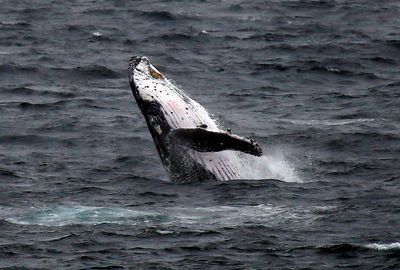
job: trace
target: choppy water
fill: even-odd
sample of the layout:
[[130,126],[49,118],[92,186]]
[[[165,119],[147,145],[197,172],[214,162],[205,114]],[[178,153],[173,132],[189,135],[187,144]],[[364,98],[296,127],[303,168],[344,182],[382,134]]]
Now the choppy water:
[[[400,6],[398,1],[184,1],[22,1],[0,1],[0,268],[5,269],[305,269],[400,269],[400,264],[400,69]],[[168,181],[144,121],[133,99],[127,80],[128,59],[133,55],[147,55],[156,66],[214,114],[218,121],[238,134],[255,138],[263,144],[265,156],[258,170],[268,170],[275,179],[234,181],[219,183],[176,184]]]

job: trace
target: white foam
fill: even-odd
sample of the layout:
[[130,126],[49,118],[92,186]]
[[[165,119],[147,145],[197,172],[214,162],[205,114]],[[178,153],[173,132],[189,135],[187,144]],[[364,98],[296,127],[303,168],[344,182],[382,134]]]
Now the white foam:
[[292,124],[304,125],[321,126],[319,125],[328,126],[335,126],[348,125],[357,123],[368,122],[372,122],[376,120],[374,119],[365,118],[355,119],[351,119],[331,120],[316,120],[312,119],[304,120],[292,119],[288,119],[276,118],[275,120],[280,122],[284,122]]
[[4,25],[16,25],[20,22],[16,21],[1,21],[1,24]]
[[106,223],[117,224],[122,224],[126,223],[133,224],[146,223],[150,222],[150,219],[155,219],[160,218],[159,214],[154,212],[138,211],[129,209],[121,208],[98,207],[84,206],[75,205],[77,206],[61,206],[54,208],[32,208],[24,213],[13,217],[9,217],[5,218],[6,221],[11,223],[23,225],[59,226],[62,226],[76,224],[87,224],[94,225]]
[[256,224],[273,227],[285,224],[290,224],[298,226],[308,226],[316,218],[320,216],[319,212],[312,209],[307,209],[300,207],[295,207],[268,205],[261,204],[259,205],[221,206],[199,207],[184,207],[148,208],[137,208],[133,209],[114,207],[98,207],[74,205],[75,206],[62,206],[47,208],[31,208],[20,213],[16,214],[11,210],[9,214],[14,213],[12,216],[8,215],[4,220],[10,223],[22,225],[57,226],[75,225],[76,224],[88,225],[109,224],[139,226],[161,226],[160,233],[168,234],[170,231],[169,226],[176,227],[191,228],[195,227],[201,229],[220,227],[230,227],[241,226],[244,224]]
[[371,244],[366,245],[365,247],[372,249],[373,249],[381,251],[391,250],[395,250],[399,249],[400,251],[400,242],[393,242],[395,243],[385,244],[381,244],[377,243]]

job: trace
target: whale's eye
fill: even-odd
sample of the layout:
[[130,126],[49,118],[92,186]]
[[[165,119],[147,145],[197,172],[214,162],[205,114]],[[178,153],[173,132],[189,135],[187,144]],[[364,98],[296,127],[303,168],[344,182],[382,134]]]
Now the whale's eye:
[[149,67],[149,71],[151,76],[156,79],[162,79],[163,77],[163,75],[159,72],[153,68],[151,67]]

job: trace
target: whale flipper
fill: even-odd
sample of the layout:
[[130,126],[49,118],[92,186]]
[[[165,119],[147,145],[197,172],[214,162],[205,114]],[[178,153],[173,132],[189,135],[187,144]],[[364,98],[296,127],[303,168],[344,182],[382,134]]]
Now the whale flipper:
[[225,150],[232,150],[239,151],[256,156],[262,156],[262,149],[259,144],[252,139],[250,140],[240,136],[234,135],[228,132],[220,131],[213,131],[202,128],[179,128],[171,131],[168,137],[171,143],[176,144],[184,144],[189,147],[199,152],[217,152]]

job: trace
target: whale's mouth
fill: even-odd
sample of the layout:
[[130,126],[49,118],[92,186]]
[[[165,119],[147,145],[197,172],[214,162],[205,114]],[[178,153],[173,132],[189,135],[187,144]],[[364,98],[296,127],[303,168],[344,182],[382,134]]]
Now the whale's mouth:
[[136,56],[132,56],[130,59],[130,66],[133,67],[137,66],[142,60],[142,57]]
[[133,76],[135,72],[135,69],[138,68],[139,64],[141,64],[143,60],[147,60],[148,61],[145,57],[134,56],[130,58],[129,65],[129,78],[133,83]]
[[164,77],[149,61],[145,56],[142,57],[138,56],[134,56],[130,58],[129,67],[129,74],[130,80],[133,80],[133,75],[137,72],[142,74],[142,75],[150,77],[154,79],[164,79]]

